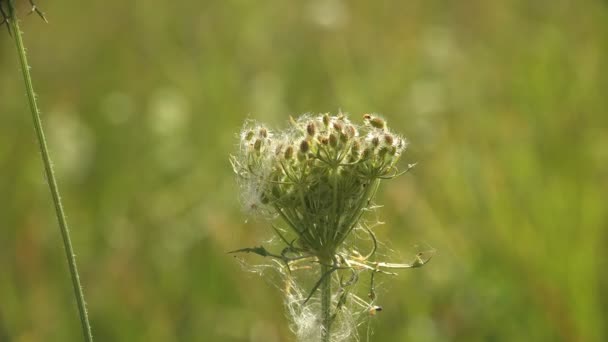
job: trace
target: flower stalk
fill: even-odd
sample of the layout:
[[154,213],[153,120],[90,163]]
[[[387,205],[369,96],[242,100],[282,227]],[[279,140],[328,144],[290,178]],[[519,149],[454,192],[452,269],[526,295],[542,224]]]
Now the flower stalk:
[[[321,305],[322,315],[321,338],[321,342],[329,342],[331,339],[331,298],[332,294],[331,287],[331,277],[327,276],[322,279],[321,288]],[[321,269],[321,273],[325,274],[330,271],[330,267],[322,263]]]
[[[26,92],[42,159],[45,173],[52,199],[62,238],[73,287],[75,297],[79,312],[82,330],[85,342],[89,342],[93,341],[88,315],[86,310],[84,296],[79,277],[75,256],[72,245],[66,217],[61,200],[59,189],[52,165],[38,106],[26,54],[18,19],[15,12],[14,0],[8,0],[8,15],[4,19],[9,26],[11,34],[14,38],[24,79]],[[32,11],[35,11],[46,21],[41,11],[30,1],[32,5]]]

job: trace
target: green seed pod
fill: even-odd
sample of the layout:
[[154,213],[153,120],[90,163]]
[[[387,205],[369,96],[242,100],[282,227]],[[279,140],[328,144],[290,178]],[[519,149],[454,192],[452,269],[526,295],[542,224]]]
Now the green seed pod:
[[287,160],[291,160],[293,156],[293,152],[294,152],[293,146],[289,145],[285,150],[284,154],[284,158]]
[[369,158],[372,154],[372,149],[368,147],[368,148],[365,149],[362,154],[361,159],[365,160]]
[[384,141],[386,144],[387,145],[392,145],[394,141],[394,137],[390,134],[389,135],[388,133],[384,135]]
[[373,147],[378,147],[380,142],[378,137],[376,136],[374,136],[371,141],[371,145],[372,143]]
[[340,135],[340,141],[343,143],[347,143],[349,141],[349,137],[343,132],[341,132]]
[[389,149],[389,155],[394,156],[396,155],[397,151],[397,147],[395,146],[390,146]]
[[346,134],[349,138],[351,138],[355,137],[356,133],[356,130],[354,126],[352,125],[347,125],[344,130]]
[[261,149],[262,145],[262,140],[260,139],[256,139],[253,146],[255,151],[259,153]]
[[249,130],[245,135],[244,139],[246,140],[244,141],[251,141],[254,135],[254,132],[251,130]]
[[263,138],[267,138],[268,136],[268,132],[266,128],[265,127],[261,127],[259,130],[259,136]]
[[387,154],[389,149],[386,147],[381,147],[378,151],[378,155],[380,158],[384,158]]
[[328,114],[325,114],[322,119],[323,122],[326,127],[328,127],[330,123],[330,118]]
[[338,143],[338,139],[336,135],[335,134],[331,134],[329,137],[329,142],[330,146],[335,147],[336,147]]
[[310,147],[308,142],[306,140],[302,140],[302,142],[300,144],[300,152],[304,154],[306,154],[306,152],[308,152]]
[[342,132],[343,126],[341,122],[338,121],[333,123],[333,128],[338,132]]
[[315,127],[314,122],[309,122],[307,125],[306,129],[308,134],[310,137],[314,137],[315,133]]
[[369,122],[371,125],[372,126],[379,129],[385,129],[386,125],[385,121],[382,119],[378,117],[372,117]]

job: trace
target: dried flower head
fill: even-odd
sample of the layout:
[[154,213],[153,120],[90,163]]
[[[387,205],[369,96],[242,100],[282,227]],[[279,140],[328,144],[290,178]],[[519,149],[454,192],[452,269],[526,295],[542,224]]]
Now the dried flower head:
[[[385,125],[379,126],[374,124],[357,126],[344,116],[331,116],[327,114],[317,117],[305,116],[294,122],[294,128],[272,134],[265,126],[247,122],[241,135],[240,151],[232,160],[236,173],[240,176],[241,186],[248,189],[255,188],[260,192],[256,196],[268,199],[268,209],[282,216],[298,237],[299,247],[323,259],[331,260],[339,246],[356,226],[363,210],[370,204],[379,180],[393,177],[398,173],[396,164],[405,148],[405,144],[396,144],[403,139],[389,132]],[[301,157],[291,163],[284,162],[291,159],[295,148]],[[365,150],[363,158],[358,158],[361,149]],[[257,138],[253,139],[252,132],[258,132]],[[316,134],[320,139],[307,139]],[[373,122],[378,117],[372,117],[366,121]],[[381,141],[384,145],[378,149]]]
[[[407,146],[405,139],[390,131],[385,120],[369,113],[364,116],[362,125],[353,124],[343,113],[337,116],[322,114],[317,116],[304,116],[292,121],[292,127],[283,131],[273,132],[262,125],[249,121],[245,123],[241,133],[238,153],[230,158],[243,193],[250,197],[244,200],[249,209],[280,217],[288,229],[274,228],[278,235],[287,246],[280,255],[271,253],[262,247],[242,249],[238,252],[250,252],[279,259],[289,268],[292,264],[309,260],[321,265],[326,270],[308,296],[300,299],[299,306],[305,305],[322,282],[333,272],[339,273],[349,269],[354,274],[364,271],[380,272],[382,268],[405,268],[421,266],[412,264],[389,264],[370,261],[376,250],[376,238],[370,228],[360,223],[362,216],[370,209],[380,181],[393,178],[407,171],[414,165],[410,165],[400,173],[397,164]],[[355,229],[360,229],[370,236],[374,244],[372,251],[365,256],[350,248],[345,248],[344,244]],[[330,300],[335,304],[336,309],[346,306],[346,296]],[[350,282],[340,281],[341,288],[354,285],[358,277],[353,276]],[[327,319],[321,330],[330,328]],[[297,288],[296,284],[290,283],[289,289]],[[357,296],[360,305],[367,303]],[[250,132],[259,132],[254,138]],[[374,298],[369,305],[375,304]]]

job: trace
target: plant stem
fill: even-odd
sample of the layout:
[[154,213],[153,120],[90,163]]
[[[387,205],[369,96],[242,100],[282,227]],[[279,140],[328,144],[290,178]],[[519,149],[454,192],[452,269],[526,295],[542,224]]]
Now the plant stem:
[[33,87],[25,50],[17,17],[15,13],[14,0],[9,0],[9,22],[15,41],[22,71],[25,83],[26,91],[42,158],[44,166],[45,173],[48,183],[61,233],[72,282],[74,293],[77,303],[80,316],[81,324],[85,341],[90,342],[93,340],[88,316],[85,305],[84,296],[80,282],[76,263],[64,210],[61,202],[60,193],[54,173],[39,113],[39,111]]
[[[321,307],[322,313],[321,342],[329,342],[331,339],[331,274],[322,280],[321,286]],[[323,275],[330,271],[330,267],[325,263],[321,263],[321,274]]]

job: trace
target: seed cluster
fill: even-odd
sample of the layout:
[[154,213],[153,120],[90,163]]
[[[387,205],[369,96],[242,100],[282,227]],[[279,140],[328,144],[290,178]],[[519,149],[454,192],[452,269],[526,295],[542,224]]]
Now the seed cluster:
[[323,114],[316,116],[304,116],[292,121],[292,127],[282,132],[272,132],[263,125],[247,121],[240,135],[239,153],[230,159],[244,192],[248,197],[246,202],[250,209],[261,209],[278,214],[297,235],[296,247],[325,259],[333,257],[337,249],[355,227],[365,209],[369,206],[381,179],[391,178],[398,174],[396,164],[406,147],[404,139],[390,132],[384,119],[370,114],[363,115],[363,125],[355,125],[343,114],[336,115]]

